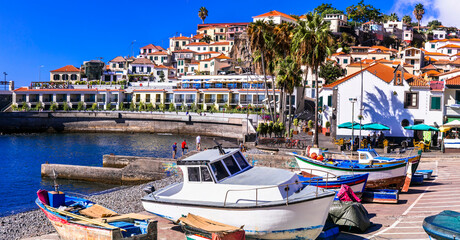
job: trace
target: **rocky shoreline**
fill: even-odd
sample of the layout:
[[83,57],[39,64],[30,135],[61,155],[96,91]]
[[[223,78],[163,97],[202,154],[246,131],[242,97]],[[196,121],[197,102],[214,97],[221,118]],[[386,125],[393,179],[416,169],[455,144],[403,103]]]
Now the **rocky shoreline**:
[[[133,212],[139,212],[144,211],[140,200],[146,193],[142,190],[147,186],[153,185],[157,190],[170,184],[182,181],[182,175],[176,175],[171,177],[140,185],[126,187],[122,187],[106,191],[89,197],[90,200],[123,214]],[[0,218],[0,239],[19,239],[44,235],[55,232],[54,228],[42,212],[38,209],[7,216]]]

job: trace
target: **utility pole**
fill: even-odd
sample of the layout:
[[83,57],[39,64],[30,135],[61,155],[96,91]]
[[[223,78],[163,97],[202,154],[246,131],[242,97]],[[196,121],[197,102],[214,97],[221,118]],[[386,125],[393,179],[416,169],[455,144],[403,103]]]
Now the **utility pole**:
[[5,88],[6,91],[6,87],[7,81],[6,76],[9,75],[5,72],[3,72],[4,76]]
[[39,68],[39,82],[41,82],[41,68],[45,67],[43,66],[45,65],[40,65]]
[[361,88],[360,105],[360,111],[359,120],[360,126],[359,133],[358,148],[359,148],[361,140],[361,133],[363,114],[363,74],[362,63],[362,59],[360,60],[361,74]]

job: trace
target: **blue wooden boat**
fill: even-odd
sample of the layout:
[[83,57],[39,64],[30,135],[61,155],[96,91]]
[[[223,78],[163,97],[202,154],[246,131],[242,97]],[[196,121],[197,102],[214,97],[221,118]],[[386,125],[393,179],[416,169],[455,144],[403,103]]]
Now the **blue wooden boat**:
[[398,203],[399,197],[399,195],[398,190],[388,189],[374,189],[372,190],[367,190],[363,192],[362,199],[365,202],[386,203]]
[[362,174],[349,175],[333,176],[331,175],[323,177],[321,176],[313,176],[307,172],[303,171],[302,174],[299,174],[299,180],[306,186],[310,185],[335,191],[337,193],[340,189],[342,185],[348,185],[353,191],[353,192],[359,196],[362,194],[366,186],[367,180],[369,175],[368,173]]
[[422,174],[424,179],[424,180],[428,180],[432,178],[431,177],[433,172],[433,170],[418,170],[417,169],[416,174]]
[[450,240],[457,239],[460,235],[460,225],[459,221],[460,217],[460,213],[454,211],[446,210],[436,215],[430,216],[425,218],[423,222],[423,228],[427,234],[431,237],[435,239],[442,240]]
[[60,239],[67,240],[75,239],[122,240],[138,240],[157,239],[157,221],[152,221],[150,216],[138,214],[128,214],[120,215],[113,211],[86,199],[64,195],[62,192],[48,192],[41,190],[37,193],[39,196],[35,202],[52,224],[60,236]]

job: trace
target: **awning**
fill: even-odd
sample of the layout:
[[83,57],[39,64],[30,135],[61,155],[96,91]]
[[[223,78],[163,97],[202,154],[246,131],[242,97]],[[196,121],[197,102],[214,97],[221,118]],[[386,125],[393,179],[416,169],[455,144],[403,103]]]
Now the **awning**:
[[418,124],[416,125],[415,125],[404,127],[405,129],[410,130],[427,131],[439,131],[439,129],[425,124]]

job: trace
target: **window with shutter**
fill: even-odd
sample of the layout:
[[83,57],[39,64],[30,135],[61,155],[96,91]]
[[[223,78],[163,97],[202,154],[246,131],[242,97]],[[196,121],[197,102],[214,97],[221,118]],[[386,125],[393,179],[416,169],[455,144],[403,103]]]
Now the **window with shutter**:
[[430,110],[440,110],[441,108],[441,97],[431,97],[431,106]]
[[328,104],[326,104],[330,107],[332,107],[332,95],[329,95],[328,98]]

